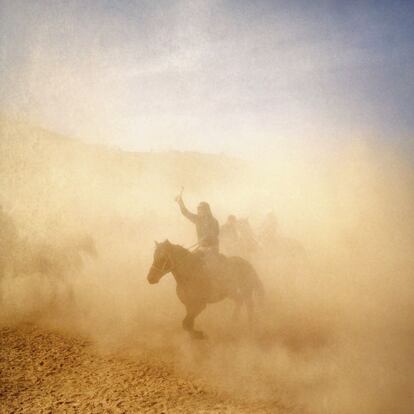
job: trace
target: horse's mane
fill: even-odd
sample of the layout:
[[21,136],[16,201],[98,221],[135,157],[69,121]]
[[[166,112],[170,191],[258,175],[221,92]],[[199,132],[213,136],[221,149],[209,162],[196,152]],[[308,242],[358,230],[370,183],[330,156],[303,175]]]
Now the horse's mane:
[[192,251],[178,244],[174,244],[170,243],[170,247],[171,249],[177,256],[188,259],[192,264],[192,266],[196,266],[202,265],[202,256],[199,254],[197,254],[197,251]]
[[191,254],[192,252],[184,247],[178,244],[176,244],[170,243],[171,247],[177,251],[179,253],[185,254],[183,253]]

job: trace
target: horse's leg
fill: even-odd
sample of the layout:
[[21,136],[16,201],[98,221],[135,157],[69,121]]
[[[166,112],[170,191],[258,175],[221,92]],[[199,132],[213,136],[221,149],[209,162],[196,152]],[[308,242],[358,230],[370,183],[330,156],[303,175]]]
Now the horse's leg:
[[197,316],[205,309],[206,305],[205,303],[201,303],[197,304],[186,305],[187,313],[182,323],[183,328],[191,334],[194,338],[201,339],[205,338],[205,334],[201,331],[194,330],[194,321]]

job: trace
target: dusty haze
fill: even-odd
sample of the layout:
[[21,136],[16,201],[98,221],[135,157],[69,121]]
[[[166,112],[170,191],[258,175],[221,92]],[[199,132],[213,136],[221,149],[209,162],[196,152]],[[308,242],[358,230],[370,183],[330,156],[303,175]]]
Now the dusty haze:
[[[7,258],[7,271],[1,282],[1,323],[5,325],[34,322],[42,326],[92,338],[100,349],[128,354],[135,359],[146,351],[227,395],[254,400],[278,401],[293,412],[326,413],[409,413],[413,406],[414,286],[414,176],[412,166],[397,153],[386,147],[374,147],[362,138],[345,143],[341,150],[310,159],[305,152],[284,153],[283,149],[271,156],[266,164],[221,156],[179,152],[135,153],[85,144],[15,120],[2,119],[0,126],[0,203],[15,222],[18,232],[16,253]],[[194,229],[180,214],[173,200],[182,185],[185,189],[183,197],[191,210],[202,200],[209,201],[221,225],[229,213],[248,218],[255,230],[259,227],[266,213],[273,209],[278,218],[281,233],[303,243],[307,258],[270,261],[258,255],[252,259],[266,287],[266,302],[260,310],[258,325],[252,333],[242,321],[236,326],[231,325],[231,305],[226,302],[210,306],[195,322],[210,335],[207,342],[192,342],[180,328],[184,311],[175,294],[175,283],[171,275],[164,276],[159,285],[149,286],[145,276],[152,261],[153,241],[166,239],[189,247],[195,240]],[[92,237],[96,244],[97,257],[82,256],[82,265],[74,269],[65,260],[71,257],[71,242],[86,235]],[[59,277],[47,276],[29,266],[42,249],[61,265]]]

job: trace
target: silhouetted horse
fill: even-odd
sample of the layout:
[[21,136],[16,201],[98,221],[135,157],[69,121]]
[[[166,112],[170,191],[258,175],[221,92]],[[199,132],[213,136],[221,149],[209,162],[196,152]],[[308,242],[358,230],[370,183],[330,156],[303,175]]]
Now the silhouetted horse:
[[51,242],[35,244],[29,243],[21,243],[18,260],[15,267],[16,273],[29,274],[37,273],[52,279],[57,279],[64,280],[67,275],[71,273],[76,273],[81,270],[87,258],[95,259],[98,254],[94,240],[89,234],[61,240],[60,243],[51,243]]
[[187,313],[183,321],[183,328],[188,331],[196,338],[203,338],[205,334],[194,329],[194,318],[203,311],[207,304],[217,302],[229,298],[235,301],[234,317],[238,315],[242,304],[246,305],[249,321],[253,321],[253,293],[255,292],[262,298],[264,293],[262,284],[251,264],[240,257],[227,257],[220,255],[198,252],[191,252],[179,245],[172,244],[167,240],[161,243],[156,243],[153,262],[149,271],[147,278],[150,284],[158,283],[161,278],[168,273],[172,272],[177,284],[177,295],[186,308]]

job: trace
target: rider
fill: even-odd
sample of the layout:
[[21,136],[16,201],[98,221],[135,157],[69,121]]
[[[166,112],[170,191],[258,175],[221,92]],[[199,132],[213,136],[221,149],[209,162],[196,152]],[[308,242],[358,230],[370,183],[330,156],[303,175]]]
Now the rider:
[[226,254],[232,256],[237,255],[240,242],[240,237],[237,218],[233,215],[229,215],[226,223],[221,226],[220,231],[220,240]]
[[230,238],[237,238],[237,232],[238,234],[237,225],[237,219],[235,215],[229,215],[225,224],[224,223],[221,227],[220,233],[229,237]]
[[261,227],[261,238],[264,244],[270,246],[274,246],[277,242],[279,238],[279,230],[278,221],[274,212],[270,211],[266,216],[263,223]]
[[199,249],[209,252],[218,254],[219,250],[219,224],[212,214],[209,204],[206,202],[200,202],[197,209],[197,214],[192,213],[185,207],[181,194],[176,197],[176,201],[178,204],[183,215],[196,225]]
[[250,260],[251,256],[258,252],[259,245],[253,230],[251,226],[248,218],[238,220],[238,226],[240,238],[240,256],[246,259]]

